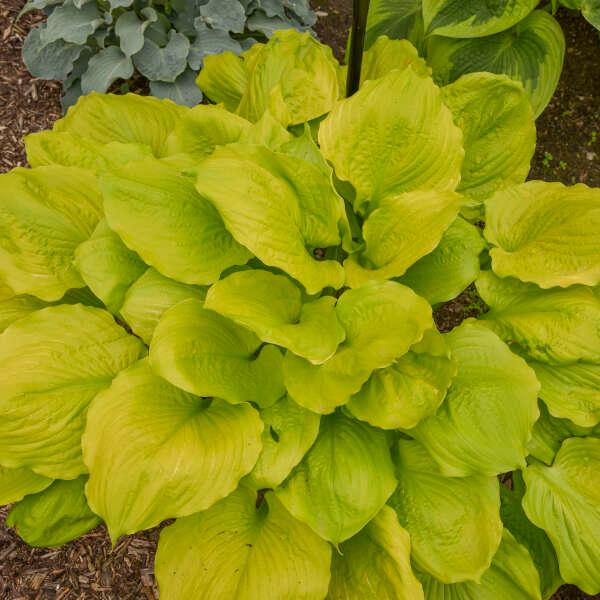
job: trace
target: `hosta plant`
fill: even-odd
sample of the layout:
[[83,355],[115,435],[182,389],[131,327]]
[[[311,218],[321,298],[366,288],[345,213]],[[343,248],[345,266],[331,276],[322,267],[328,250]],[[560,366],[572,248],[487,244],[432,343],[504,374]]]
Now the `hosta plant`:
[[68,107],[81,95],[92,91],[105,92],[118,80],[128,80],[136,73],[148,81],[151,94],[191,106],[198,104],[203,98],[193,82],[206,57],[227,50],[239,53],[257,40],[265,40],[276,30],[290,27],[306,29],[314,24],[316,17],[305,0],[28,0],[22,12],[43,9],[48,15],[47,21],[29,32],[23,47],[23,60],[34,77],[61,80],[64,87],[63,106]]
[[432,67],[435,80],[440,84],[451,83],[467,73],[486,71],[506,75],[522,83],[530,98],[537,117],[550,101],[560,78],[565,50],[565,41],[560,25],[552,15],[559,6],[581,10],[583,15],[591,24],[600,30],[600,3],[596,0],[553,0],[549,2],[534,0],[467,1],[460,0],[371,0],[366,42],[368,47],[384,34],[392,38],[407,38],[417,45]]
[[[155,567],[162,599],[384,599],[541,600],[565,581],[591,594],[600,591],[600,295],[600,191],[585,187],[525,181],[534,143],[533,114],[521,85],[493,74],[471,74],[440,90],[412,45],[382,37],[365,56],[362,87],[350,98],[340,99],[345,75],[330,53],[307,34],[282,32],[242,56],[223,54],[208,61],[199,81],[215,104],[187,108],[157,98],[92,94],[82,98],[51,131],[30,135],[25,142],[31,167],[1,176],[0,433],[0,503],[14,503],[7,521],[31,545],[52,547],[105,522],[112,540],[176,519],[161,531]],[[432,312],[474,283],[488,311],[443,334],[436,329]],[[463,217],[486,218],[483,230]]]

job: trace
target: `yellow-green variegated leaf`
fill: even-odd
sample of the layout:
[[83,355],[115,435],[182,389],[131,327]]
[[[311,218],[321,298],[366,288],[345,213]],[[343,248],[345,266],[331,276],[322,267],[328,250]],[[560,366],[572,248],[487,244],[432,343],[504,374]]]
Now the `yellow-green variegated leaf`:
[[179,302],[192,298],[203,300],[206,293],[206,288],[190,285],[165,277],[152,268],[148,268],[146,272],[130,286],[126,293],[119,313],[135,334],[141,338],[145,343],[149,345],[156,327],[164,312]]
[[248,270],[231,274],[213,285],[208,291],[205,302],[205,307],[219,313],[254,332],[262,341],[285,347],[295,354],[317,364],[323,363],[334,354],[339,344],[345,337],[345,332],[336,317],[334,297],[326,296],[303,304],[301,290],[294,282],[285,276],[259,270]]
[[16,295],[5,283],[0,280],[0,333],[4,331],[11,323],[35,311],[45,307],[47,304],[41,300],[33,296],[25,295]]
[[279,499],[296,518],[306,523],[323,538],[337,545],[359,532],[381,509],[397,486],[387,438],[384,432],[357,421],[352,420],[340,413],[322,417],[319,435],[316,441],[302,461],[283,485],[276,492]]
[[331,547],[308,527],[291,516],[272,493],[267,493],[258,509],[256,493],[241,485],[235,492],[206,511],[180,519],[161,532],[156,559],[156,573],[161,596],[170,600],[189,600],[193,598],[209,598],[213,600],[252,600],[274,598],[301,600],[322,600],[327,592],[330,576]]
[[563,443],[551,467],[538,463],[531,464],[523,473],[527,489],[523,499],[525,512],[531,521],[546,532],[552,542],[557,553],[561,575],[565,582],[574,584],[588,594],[596,594],[600,592],[600,490],[600,438],[567,438]]
[[339,553],[333,553],[332,574],[327,600],[424,600],[423,590],[418,580],[413,573],[410,562],[410,539],[408,533],[400,525],[396,514],[390,507],[384,506],[374,519],[369,522],[358,534],[341,544]]
[[456,366],[452,360],[444,337],[433,329],[425,332],[423,341],[415,345],[408,352],[389,367],[374,371],[371,376],[358,393],[351,397],[346,408],[357,418],[383,429],[409,429],[416,426],[421,420],[434,414],[441,404],[456,372]]
[[262,348],[261,340],[251,332],[215,312],[205,309],[201,300],[190,299],[179,303],[165,312],[154,332],[150,348],[150,360],[153,370],[175,386],[201,397],[218,397],[234,404],[248,402],[253,402],[263,407],[272,405],[285,394],[281,371],[282,355],[276,347],[268,345]]
[[399,440],[396,453],[398,486],[389,503],[396,510],[401,525],[409,531],[412,548],[412,559],[417,567],[445,583],[455,583],[467,580],[478,580],[488,568],[501,540],[502,528],[499,511],[500,501],[498,480],[494,476],[476,475],[465,477],[445,477],[426,450],[417,441]]
[[[243,58],[229,51],[216,55],[204,56],[202,68],[196,80],[197,85],[208,98],[216,103],[222,103],[228,111],[235,112],[246,89],[248,81],[248,73]],[[263,44],[254,44],[260,47]]]
[[420,422],[410,433],[423,444],[440,466],[442,472],[448,476],[464,476],[476,473],[494,475],[525,466],[525,459],[533,425],[539,416],[537,401],[539,384],[532,369],[491,331],[474,321],[468,321],[445,336],[458,367],[458,371],[449,389],[444,403],[435,415]]
[[505,75],[522,83],[529,97],[536,118],[541,114],[549,102],[556,88],[562,69],[565,50],[565,40],[560,25],[547,11],[536,10],[511,28],[502,32],[480,38],[464,39],[456,39],[438,36],[431,37],[427,46],[427,57],[435,79],[441,85],[445,85],[468,73],[487,72]]
[[422,258],[409,268],[406,272],[398,281],[411,288],[433,305],[448,301],[456,297],[476,279],[480,271],[480,265],[479,256],[485,247],[485,243],[478,229],[460,217],[450,225],[433,251]]
[[29,495],[14,506],[7,517],[6,524],[10,527],[14,527],[18,535],[31,546],[38,547],[52,547],[62,545],[81,536],[97,526],[101,523],[101,518],[90,510],[84,492],[86,477],[82,476],[71,481],[57,480],[44,490],[34,495]]
[[509,531],[504,530],[501,543],[489,569],[482,576],[480,582],[470,581],[447,585],[426,574],[422,574],[421,578],[426,598],[432,600],[543,600],[540,591],[540,578],[532,559],[527,549],[516,541]]
[[455,123],[463,130],[464,138],[465,158],[462,169],[459,191],[471,197],[473,206],[493,195],[494,191],[525,182],[536,145],[536,132],[534,118],[529,99],[522,85],[506,76],[489,73],[473,73],[465,75],[442,89],[443,100],[453,113]]
[[49,486],[53,480],[38,474],[27,468],[9,468],[0,466],[0,506],[20,501],[27,495],[34,494],[43,490]]
[[330,111],[339,97],[339,88],[337,72],[339,66],[333,55],[331,48],[320,43],[312,37],[309,32],[300,33],[293,29],[288,29],[275,32],[267,44],[257,50],[255,55],[246,62],[248,73],[247,85],[237,110],[238,114],[254,122],[258,121],[267,109],[285,126],[307,122],[323,115]]
[[420,50],[423,42],[424,30],[421,0],[371,0],[368,16],[365,40],[365,48],[370,48],[381,36],[385,35],[393,39],[407,39]]
[[491,35],[505,30],[522,20],[537,6],[539,0],[502,0],[495,2],[465,2],[465,0],[423,0],[423,12],[425,31],[429,36],[433,34],[455,38],[477,38]]
[[359,252],[351,255],[344,263],[346,274],[346,285],[350,287],[358,287],[367,281],[388,279],[401,276],[417,261],[434,250],[439,243],[444,233],[456,218],[462,204],[462,197],[452,192],[422,191],[416,191],[389,197],[369,215],[361,229],[366,246]]
[[192,179],[155,159],[135,162],[101,177],[100,183],[104,199],[104,206],[108,224],[121,238],[130,249],[136,252],[144,261],[166,276],[190,284],[206,285],[216,281],[224,270],[232,266],[245,263],[250,257],[250,253],[233,239],[214,206],[197,193]]
[[116,95],[93,93],[81,96],[75,105],[70,107],[65,117],[55,123],[53,130],[57,132],[69,132],[91,141],[105,144],[113,142],[144,144],[150,147],[155,156],[160,157],[167,155],[167,138],[179,120],[189,109],[171,101],[149,96],[141,96],[137,94]]
[[285,385],[291,397],[302,406],[323,414],[331,413],[336,407],[347,403],[352,395],[358,392],[374,370],[387,367],[407,352],[412,345],[421,340],[425,331],[433,327],[431,307],[411,290],[397,283],[388,281],[370,283],[342,294],[336,306],[336,315],[346,333],[346,337],[334,356],[321,365],[315,365],[289,352],[286,353],[283,365]]
[[488,327],[530,359],[550,364],[571,364],[579,361],[597,363],[600,359],[600,300],[588,287],[576,286],[566,289],[554,289],[544,290],[533,284],[524,283],[512,278],[500,279],[488,270],[481,273],[476,283],[479,294],[491,310],[480,317],[481,324]]
[[100,309],[79,305],[61,305],[40,310],[10,325],[0,336],[0,465],[13,468],[27,467],[42,475],[54,478],[72,479],[85,472],[81,451],[81,440],[88,406],[99,391],[109,386],[116,374],[144,355],[145,349],[142,343],[116,324],[110,314]]
[[113,544],[120,536],[156,526],[167,518],[186,516],[206,509],[233,491],[241,478],[253,468],[260,452],[263,424],[257,411],[248,404],[232,405],[219,399],[203,399],[180,390],[152,372],[145,359],[117,376],[110,388],[99,394],[88,411],[87,424],[82,442],[85,462],[90,472],[86,492],[91,508],[106,521]]
[[302,459],[316,439],[319,431],[320,415],[301,407],[290,398],[286,396],[275,404],[260,411],[260,416],[265,426],[262,436],[262,450],[257,462],[250,474],[246,479],[247,484],[256,489],[275,489],[285,480],[292,470]]
[[576,284],[595,286],[600,280],[600,189],[590,188],[583,184],[567,187],[559,183],[533,181],[498,193],[486,202],[486,226],[484,234],[493,247],[490,251],[493,270],[501,277],[511,276],[527,282],[533,282],[543,288],[566,287]]
[[59,300],[69,288],[83,287],[83,282],[73,264],[75,250],[78,245],[89,238],[102,215],[102,201],[95,178],[91,173],[82,169],[56,166],[49,166],[35,169],[16,169],[0,177],[0,277],[17,294],[31,294],[48,301]]
[[283,270],[303,284],[309,294],[317,293],[325,287],[341,288],[344,281],[344,273],[340,264],[332,260],[318,261],[311,251],[316,248],[325,248],[339,245],[341,240],[340,231],[347,222],[343,201],[332,187],[330,177],[318,167],[306,161],[261,147],[237,144],[217,149],[214,154],[198,166],[196,187],[201,196],[213,203],[233,237],[266,264]]
[[354,209],[366,213],[378,207],[382,199],[389,195],[416,190],[453,191],[459,183],[463,157],[462,132],[454,125],[450,110],[443,104],[441,92],[429,77],[422,77],[409,68],[402,71],[393,71],[378,80],[367,81],[355,95],[338,103],[319,127],[319,141],[323,154],[333,165],[338,178],[351,184],[356,191]]
[[147,267],[137,254],[126,247],[117,234],[108,227],[105,218],[99,223],[89,240],[85,241],[76,249],[75,258],[75,264],[85,283],[104,304],[110,312],[117,313],[123,303],[125,294],[130,286],[146,271]]

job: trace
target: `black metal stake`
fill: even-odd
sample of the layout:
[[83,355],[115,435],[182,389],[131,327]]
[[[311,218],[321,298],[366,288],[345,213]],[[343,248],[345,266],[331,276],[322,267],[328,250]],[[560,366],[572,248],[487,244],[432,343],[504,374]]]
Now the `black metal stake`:
[[366,28],[370,0],[353,0],[353,19],[350,48],[348,66],[346,96],[350,97],[359,89]]

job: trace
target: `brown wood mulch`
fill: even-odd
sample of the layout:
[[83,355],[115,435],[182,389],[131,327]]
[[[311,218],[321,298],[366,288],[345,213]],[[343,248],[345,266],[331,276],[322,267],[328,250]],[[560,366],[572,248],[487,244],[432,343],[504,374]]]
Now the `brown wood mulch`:
[[[158,529],[124,538],[112,549],[103,526],[78,540],[56,549],[37,549],[28,547],[4,523],[8,509],[0,507],[0,600],[152,600],[159,597],[153,574],[153,559],[158,537]],[[600,61],[600,41],[597,33],[580,18],[564,12],[560,16],[568,41],[567,60],[559,88],[553,102],[538,122],[538,148],[532,169],[532,177],[571,183],[582,181],[600,187],[600,81],[596,68]],[[21,139],[27,133],[49,128],[60,115],[60,84],[32,78],[21,61],[20,50],[27,31],[42,18],[39,14],[27,16],[18,23],[13,22],[25,0],[0,0],[0,173],[26,163]],[[338,57],[343,56],[351,13],[351,0],[314,0],[313,5],[321,13],[317,29],[321,39],[331,45]],[[468,289],[456,304],[450,305],[446,315],[438,315],[439,325],[444,329],[450,329],[455,323],[478,309],[476,295]],[[589,597],[570,586],[563,586],[554,600],[582,600]]]

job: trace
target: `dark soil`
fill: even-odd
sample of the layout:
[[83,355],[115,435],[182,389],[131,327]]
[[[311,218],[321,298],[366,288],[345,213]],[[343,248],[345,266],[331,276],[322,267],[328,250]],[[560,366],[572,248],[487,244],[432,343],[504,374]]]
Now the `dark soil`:
[[[4,525],[7,509],[0,509],[0,600],[151,600],[159,597],[152,572],[153,558],[158,536],[157,529],[122,539],[113,550],[103,527],[59,549],[35,549],[29,547]],[[600,42],[597,32],[578,15],[562,10],[558,17],[565,30],[568,47],[565,67],[557,94],[549,107],[538,121],[538,148],[532,168],[531,177],[562,181],[569,184],[580,181],[600,187],[600,78],[597,73],[600,62]],[[41,19],[40,15],[29,15],[16,25],[14,20],[25,0],[0,0],[0,173],[26,163],[21,139],[27,133],[49,128],[60,115],[60,84],[32,78],[22,64],[20,53],[22,42],[29,28]],[[351,18],[351,0],[316,0],[312,3],[321,16],[316,28],[321,40],[331,45],[337,57],[343,59]],[[469,316],[476,316],[481,310],[481,301],[472,287],[435,315],[439,329],[447,331]],[[564,586],[553,600],[582,600],[589,597],[571,586]]]

